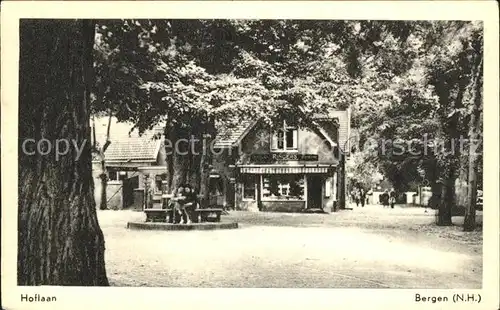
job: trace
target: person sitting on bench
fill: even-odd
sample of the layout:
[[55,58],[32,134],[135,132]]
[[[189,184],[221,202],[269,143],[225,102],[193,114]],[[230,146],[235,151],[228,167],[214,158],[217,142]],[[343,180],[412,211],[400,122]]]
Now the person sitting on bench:
[[194,190],[190,185],[186,185],[184,188],[184,198],[185,196],[184,205],[184,212],[186,219],[186,223],[191,223],[194,215],[194,211],[197,207],[196,194]]
[[176,191],[176,192],[175,196],[171,199],[173,206],[173,222],[174,224],[178,224],[182,222],[182,220],[185,224],[187,221],[185,214],[184,206],[186,198],[184,195],[184,188],[183,186],[179,186]]
[[182,185],[177,188],[176,195],[172,198],[173,208],[173,223],[177,224],[182,222],[184,224],[190,224],[194,213],[194,209],[196,209],[197,205],[196,199],[196,195],[193,189],[188,185]]

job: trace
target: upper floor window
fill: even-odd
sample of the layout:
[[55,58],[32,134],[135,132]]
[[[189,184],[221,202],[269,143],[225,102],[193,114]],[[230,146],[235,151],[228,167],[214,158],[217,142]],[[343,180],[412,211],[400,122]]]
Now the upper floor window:
[[271,147],[273,151],[294,151],[298,149],[298,140],[297,142],[298,132],[297,127],[289,125],[284,122],[283,127],[278,129],[273,133]]

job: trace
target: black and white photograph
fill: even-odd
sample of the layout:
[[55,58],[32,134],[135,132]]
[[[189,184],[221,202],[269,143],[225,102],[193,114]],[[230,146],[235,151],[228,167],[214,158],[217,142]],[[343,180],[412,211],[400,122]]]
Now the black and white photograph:
[[[136,287],[148,288],[377,289],[377,295],[391,289],[410,289],[409,305],[466,305],[482,310],[482,299],[498,307],[498,292],[493,296],[481,293],[487,284],[484,277],[489,273],[498,282],[498,265],[485,270],[485,223],[490,216],[498,223],[498,191],[489,193],[491,183],[498,185],[498,158],[487,157],[486,144],[499,142],[483,139],[488,126],[498,135],[498,115],[486,126],[487,105],[498,105],[498,101],[485,101],[485,23],[478,19],[318,18],[167,18],[99,17],[83,18],[19,18],[18,23],[18,59],[16,108],[16,115],[2,113],[2,138],[7,135],[3,123],[17,119],[16,134],[17,162],[4,160],[5,146],[2,140],[2,165],[4,169],[2,184],[10,181],[10,195],[17,195],[17,211],[10,221],[17,222],[17,242],[9,255],[16,256],[16,294],[10,299],[25,307],[56,305],[64,295],[31,289],[23,293],[18,287]],[[148,296],[168,304],[160,294]],[[427,289],[439,289],[446,293],[433,293]]]

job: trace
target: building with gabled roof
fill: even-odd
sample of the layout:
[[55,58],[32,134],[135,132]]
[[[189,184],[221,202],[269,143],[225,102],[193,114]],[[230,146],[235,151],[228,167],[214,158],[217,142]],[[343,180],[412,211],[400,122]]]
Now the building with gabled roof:
[[[151,176],[152,188],[157,192],[161,191],[161,183],[166,177],[166,169],[164,140],[161,138],[162,128],[158,127],[139,135],[138,130],[132,130],[133,124],[119,121],[112,117],[110,128],[110,143],[105,152],[106,174],[108,178],[106,192],[108,208],[115,209],[142,208],[140,199],[144,186],[144,176],[147,172]],[[93,154],[93,173],[95,189],[95,197],[97,205],[100,205],[102,185],[100,176],[103,172],[101,159],[97,154]],[[95,135],[98,145],[105,145],[109,117],[95,118]]]
[[[350,147],[346,147],[349,140],[350,122],[350,111],[329,111],[328,113],[315,115],[314,120],[307,128],[300,128],[284,122],[281,128],[274,130],[258,120],[243,121],[232,127],[219,127],[211,149],[215,151],[212,157],[212,169],[209,180],[210,204],[243,210],[284,211],[324,211],[329,212],[345,205],[345,161],[348,156]],[[109,178],[107,195],[112,207],[125,208],[136,204],[133,192],[143,191],[145,174],[150,175],[151,185],[156,191],[161,191],[162,181],[166,179],[165,144],[162,139],[153,139],[161,132],[160,128],[149,131],[140,136],[136,131],[131,131],[132,125],[113,120],[110,137],[111,143],[105,153],[107,174]],[[99,143],[104,143],[108,119],[100,119],[96,128],[96,136]],[[95,184],[99,184],[100,162],[97,157],[94,163]],[[96,185],[96,199],[98,201],[100,189]]]
[[242,122],[235,127],[222,130],[216,138],[214,147],[219,150],[214,158],[210,184],[213,195],[218,196],[212,203],[243,210],[284,211],[331,211],[345,206],[345,161],[349,154],[350,111],[334,111],[314,116],[314,121],[306,128],[298,128],[291,124],[284,123],[281,129],[273,131],[258,120]]

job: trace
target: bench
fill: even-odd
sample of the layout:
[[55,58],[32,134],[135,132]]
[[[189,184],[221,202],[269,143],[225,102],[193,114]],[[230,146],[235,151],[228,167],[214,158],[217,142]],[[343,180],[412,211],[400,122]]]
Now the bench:
[[223,210],[220,208],[199,208],[201,209],[197,209],[193,210],[194,216],[193,222],[220,222],[221,216]]
[[165,209],[149,208],[151,209],[144,209],[144,211],[146,214],[146,222],[166,222],[167,214],[169,210]]
[[[220,222],[223,210],[219,208],[206,208],[202,209],[197,209],[193,210],[193,216],[192,220],[194,223],[215,222]],[[143,209],[146,214],[146,222],[166,222],[173,223],[173,209]]]
[[143,210],[146,214],[146,222],[167,222],[167,217],[171,217],[172,210],[166,207],[171,196],[171,195],[162,194],[154,193],[149,201],[149,207],[144,208]]

